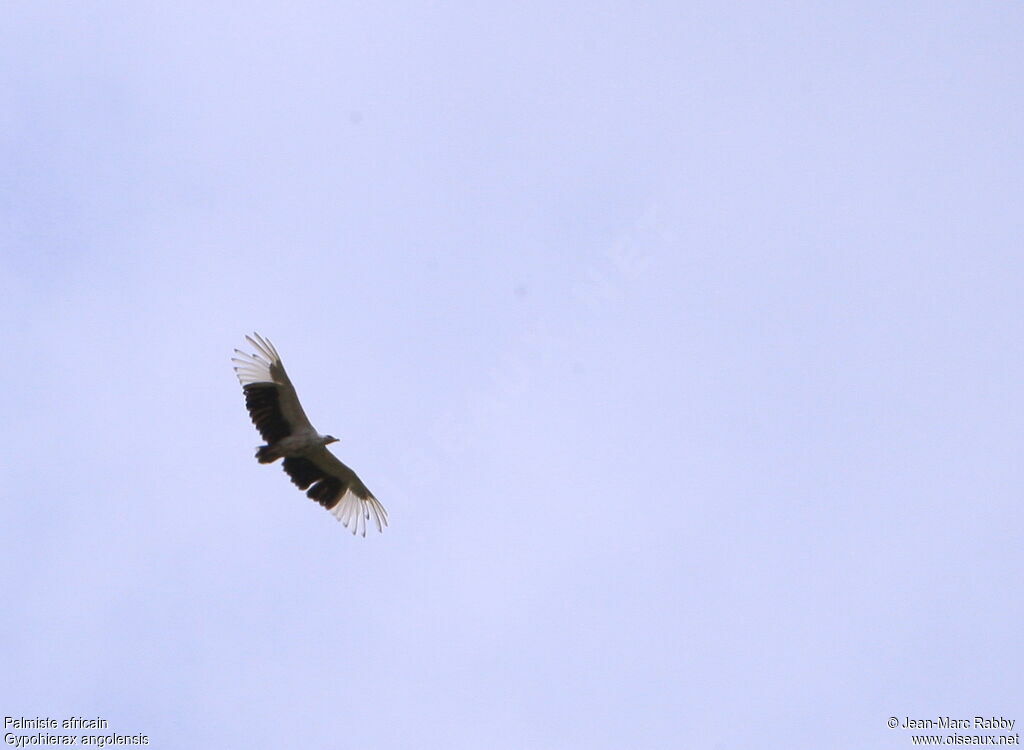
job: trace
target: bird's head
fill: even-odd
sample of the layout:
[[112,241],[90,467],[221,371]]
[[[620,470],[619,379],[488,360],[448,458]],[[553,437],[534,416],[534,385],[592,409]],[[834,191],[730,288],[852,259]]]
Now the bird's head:
[[339,439],[330,435],[324,435],[323,438],[323,444],[326,445],[336,442],[339,442]]

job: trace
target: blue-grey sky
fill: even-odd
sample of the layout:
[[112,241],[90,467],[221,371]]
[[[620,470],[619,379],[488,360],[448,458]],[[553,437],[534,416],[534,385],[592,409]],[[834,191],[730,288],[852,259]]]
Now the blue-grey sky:
[[[148,734],[154,747],[532,749],[910,748],[910,731],[887,729],[887,717],[1003,716],[1024,722],[1021,639],[1024,331],[1022,6],[995,2],[266,3],[38,2],[7,3],[0,22],[0,322],[5,346],[0,545],[5,611],[0,623],[0,714],[105,717],[116,732]],[[360,539],[296,490],[278,466],[262,466],[229,357],[253,329],[275,342],[313,420],[389,509],[391,528]]]

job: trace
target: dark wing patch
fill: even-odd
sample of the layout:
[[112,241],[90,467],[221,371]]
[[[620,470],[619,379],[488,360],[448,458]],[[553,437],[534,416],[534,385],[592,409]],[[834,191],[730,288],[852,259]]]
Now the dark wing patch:
[[290,477],[293,483],[302,490],[309,488],[306,495],[327,509],[331,509],[335,507],[349,488],[348,484],[338,477],[330,476],[308,459],[292,457],[283,459],[283,468]]
[[291,434],[291,428],[284,417],[280,408],[278,389],[276,385],[265,383],[251,383],[243,387],[247,408],[250,414],[252,421],[265,441],[269,444],[273,444]]
[[293,483],[301,490],[306,490],[311,484],[320,479],[326,478],[326,475],[317,467],[306,459],[298,457],[290,457],[283,460],[283,468],[290,477]]

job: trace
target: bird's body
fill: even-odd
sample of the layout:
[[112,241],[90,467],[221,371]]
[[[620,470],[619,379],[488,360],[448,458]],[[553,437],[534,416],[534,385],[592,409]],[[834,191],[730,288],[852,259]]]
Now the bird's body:
[[289,457],[311,457],[326,446],[331,441],[328,436],[321,435],[311,430],[287,436],[270,445],[260,447],[257,451],[257,458],[260,463],[271,463],[280,458]]
[[307,418],[276,350],[270,342],[254,333],[255,338],[246,337],[258,354],[249,354],[236,349],[235,369],[243,388],[247,407],[253,422],[267,443],[257,449],[256,457],[260,463],[270,463],[283,458],[283,467],[293,483],[326,508],[355,533],[360,529],[365,537],[366,523],[372,513],[379,531],[387,524],[387,512],[353,471],[327,450],[326,445],[338,441],[334,437],[318,433]]

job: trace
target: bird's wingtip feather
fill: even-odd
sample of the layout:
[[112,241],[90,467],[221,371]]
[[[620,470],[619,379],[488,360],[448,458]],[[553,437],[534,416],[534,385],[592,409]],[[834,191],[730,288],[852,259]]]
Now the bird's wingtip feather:
[[371,518],[371,514],[379,532],[383,533],[383,528],[387,526],[387,512],[377,499],[372,494],[363,500],[349,489],[330,512],[354,535],[359,534],[365,538],[368,527],[368,522]]
[[232,358],[237,377],[243,386],[253,383],[262,382],[274,382],[270,368],[276,362],[280,362],[280,358],[275,349],[258,334],[254,334],[256,339],[247,335],[245,337],[257,353],[251,353],[235,348],[235,352],[238,356]]

